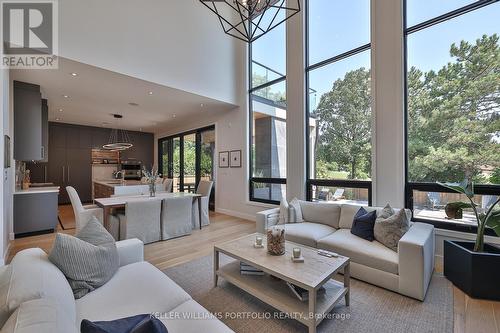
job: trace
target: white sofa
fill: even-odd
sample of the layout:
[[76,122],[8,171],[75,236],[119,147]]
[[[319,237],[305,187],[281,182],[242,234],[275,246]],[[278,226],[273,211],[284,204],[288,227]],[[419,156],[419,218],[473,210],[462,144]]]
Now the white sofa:
[[[180,332],[184,333],[211,332],[232,332],[227,326],[213,316],[167,276],[148,262],[143,261],[143,243],[135,238],[116,243],[120,259],[120,267],[112,279],[103,286],[75,301],[70,286],[61,271],[49,261],[46,253],[37,247],[19,252],[11,261],[12,277],[7,289],[2,286],[3,295],[8,297],[0,313],[0,318],[3,322],[18,308],[24,310],[24,320],[15,319],[8,320],[1,332],[44,333],[78,333],[82,319],[94,321],[106,321],[141,314],[157,314],[170,333]],[[5,274],[9,267],[1,269],[1,274]],[[0,276],[0,282],[7,280]]]
[[[413,223],[410,229],[400,240],[398,246],[398,252],[393,251],[375,240],[371,242],[351,234],[350,230],[354,216],[359,209],[359,205],[300,201],[300,205],[305,222],[284,224],[286,239],[294,242],[321,249],[332,251],[351,258],[351,276],[358,279],[399,293],[420,300],[424,300],[434,268],[434,253],[435,245],[434,228],[431,224],[419,223]],[[279,222],[279,207],[257,213],[257,232],[263,233],[269,228]],[[366,211],[379,210],[383,208],[371,207],[365,207]],[[407,214],[412,214],[408,209]]]

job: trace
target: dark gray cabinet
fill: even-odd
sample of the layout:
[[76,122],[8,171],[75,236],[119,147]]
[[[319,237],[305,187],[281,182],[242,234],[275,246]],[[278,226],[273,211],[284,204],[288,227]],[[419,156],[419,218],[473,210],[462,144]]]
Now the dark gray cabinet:
[[41,111],[42,115],[42,158],[40,162],[48,162],[48,155],[49,153],[48,148],[49,136],[48,107],[48,103],[47,99],[42,99],[42,107]]
[[134,132],[129,132],[129,134],[133,147],[120,153],[120,157],[122,161],[131,160],[141,161],[144,166],[149,169],[152,167],[154,160],[154,135],[150,133]]
[[42,132],[42,102],[40,90],[40,86],[22,82],[14,81],[14,98],[13,102],[14,108],[14,159],[20,161],[39,161],[44,159],[43,153]]
[[58,200],[58,196],[57,192],[51,192],[47,193],[32,193],[14,194],[13,202],[14,226],[14,232],[16,236],[36,232],[54,230],[57,228],[58,218],[58,210],[57,206]]
[[[83,202],[90,202],[92,198],[92,161],[91,148],[102,149],[102,146],[107,143],[112,129],[57,123],[49,123],[49,161],[47,169],[47,180],[43,182],[51,182],[61,187],[59,198],[59,203],[64,204],[69,203],[69,198],[65,189],[66,186],[73,186],[79,194],[80,198]],[[121,152],[120,156],[122,160],[138,160],[143,162],[148,168],[152,165],[154,156],[154,137],[152,133],[130,132],[130,136],[134,147],[126,151]]]

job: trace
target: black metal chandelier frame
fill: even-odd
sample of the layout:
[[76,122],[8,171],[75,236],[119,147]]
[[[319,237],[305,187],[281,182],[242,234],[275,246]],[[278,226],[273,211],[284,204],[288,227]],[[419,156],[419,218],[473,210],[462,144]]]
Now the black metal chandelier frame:
[[[249,43],[253,42],[284,22],[296,14],[300,12],[301,8],[300,4],[300,0],[296,0],[297,4],[296,8],[285,5],[286,0],[247,0],[246,5],[240,2],[245,0],[243,0],[198,0],[218,16],[221,26],[225,33],[236,38]],[[236,24],[232,23],[222,15],[217,7],[216,3],[225,3],[237,13],[241,21]],[[276,8],[277,10],[269,24],[266,24],[266,27],[261,27],[262,20],[266,11],[272,8]],[[280,21],[275,20],[282,9],[292,14],[286,15],[284,19]],[[253,21],[258,17],[257,23]],[[264,3],[264,5],[259,4]]]

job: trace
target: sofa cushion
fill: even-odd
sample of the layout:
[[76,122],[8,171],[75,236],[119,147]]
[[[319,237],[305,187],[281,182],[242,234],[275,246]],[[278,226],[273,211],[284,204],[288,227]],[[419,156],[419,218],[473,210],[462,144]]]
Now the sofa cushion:
[[8,284],[2,283],[0,295],[0,324],[3,325],[9,316],[24,302],[41,298],[52,299],[59,308],[70,320],[74,322],[76,317],[75,302],[72,291],[66,279],[61,271],[53,264],[49,261],[46,253],[42,250],[38,248],[31,248],[17,253],[4,273],[10,275]]
[[376,241],[371,242],[358,237],[350,233],[350,230],[344,229],[339,229],[334,233],[318,241],[318,248],[332,251],[350,258],[353,262],[383,271],[395,274],[398,274],[398,254]]
[[351,229],[351,233],[366,240],[371,241],[375,240],[374,233],[374,227],[376,216],[376,210],[368,213],[362,206],[356,214],[353,220],[353,224]]
[[111,280],[101,287],[93,291],[76,301],[77,317],[77,325],[80,325],[81,320],[86,319],[92,321],[99,321],[112,320],[140,314],[156,312],[167,312],[191,298],[188,294],[168,277],[148,262],[139,262],[120,267]]
[[334,228],[339,228],[339,220],[341,213],[341,205],[335,203],[313,202],[304,201],[300,201],[300,204],[304,221],[324,224]]
[[55,302],[53,299],[38,299],[23,302],[8,319],[8,320],[2,328],[1,333],[77,333],[78,331],[74,321],[69,318]]
[[317,247],[317,241],[320,239],[325,237],[337,230],[327,225],[316,223],[304,222],[302,223],[295,223],[285,224],[285,238],[286,240],[313,247]]
[[341,211],[339,221],[339,228],[346,229],[351,229],[353,222],[354,217],[361,207],[363,207],[368,213],[377,209],[376,207],[370,207],[358,205],[350,204],[342,204],[341,207]]
[[108,232],[96,218],[92,216],[92,219],[74,236],[58,233],[48,259],[55,264],[65,275],[72,289],[76,299],[80,298],[109,281],[118,269],[119,265],[119,258],[114,239],[112,235]]
[[399,241],[403,236],[410,228],[410,223],[404,210],[399,210],[398,212],[386,218],[378,218],[375,224],[374,231],[375,239],[389,248],[394,251],[398,252],[398,245]]
[[81,333],[125,333],[123,332],[132,333],[168,333],[164,324],[159,320],[149,314],[141,314],[139,315],[108,321],[100,321],[92,322],[88,320],[82,320],[80,329]]
[[161,320],[166,327],[169,333],[197,333],[201,332],[212,333],[227,333],[234,332],[194,300],[190,300],[183,303],[165,315],[159,314]]
[[296,198],[293,199],[293,200],[289,202],[289,218],[287,223],[297,223],[304,222],[303,215],[300,202],[302,202]]

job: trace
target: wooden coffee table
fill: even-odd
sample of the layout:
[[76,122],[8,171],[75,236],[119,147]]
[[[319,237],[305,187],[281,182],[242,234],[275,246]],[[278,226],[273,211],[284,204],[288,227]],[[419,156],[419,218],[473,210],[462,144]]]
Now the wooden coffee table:
[[[292,242],[286,241],[286,253],[282,256],[274,256],[267,253],[266,237],[262,234],[264,248],[254,248],[255,237],[259,234],[252,234],[218,245],[214,246],[214,286],[217,286],[218,277],[223,278],[232,284],[247,292],[280,311],[285,313],[288,317],[296,320],[308,326],[310,332],[316,332],[316,327],[342,298],[345,297],[346,306],[349,306],[350,259],[346,257],[330,258],[318,254],[316,249]],[[260,269],[266,273],[264,276],[248,275],[240,275],[239,260]],[[294,295],[283,280],[305,289],[309,292],[309,302],[302,302]],[[305,261],[302,263],[295,263],[290,259],[293,247],[300,247]],[[237,260],[221,267],[219,257],[220,252]],[[341,283],[332,279],[342,268],[345,282]],[[317,291],[323,285],[327,291],[324,295],[317,295]]]

